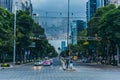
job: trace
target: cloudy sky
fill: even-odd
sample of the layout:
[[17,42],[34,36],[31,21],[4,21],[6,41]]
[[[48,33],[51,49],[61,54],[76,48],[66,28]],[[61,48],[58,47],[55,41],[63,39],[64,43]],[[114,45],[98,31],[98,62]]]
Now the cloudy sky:
[[[33,8],[34,13],[38,13],[40,16],[40,22],[41,24],[44,28],[47,27],[47,33],[52,34],[53,31],[54,31],[53,35],[54,33],[55,35],[55,30],[58,34],[58,29],[60,34],[66,32],[67,20],[66,20],[68,8],[68,0],[32,0]],[[71,21],[75,19],[77,19],[78,20],[78,16],[80,20],[81,19],[86,20],[86,2],[89,0],[70,0],[70,16],[73,17],[77,17],[77,18],[71,18]],[[53,18],[55,19],[51,18],[42,18],[46,16],[46,11],[47,13],[47,17],[56,17],[60,16],[58,17],[63,17],[62,19],[58,18]],[[54,30],[49,30],[52,28],[51,27],[54,27]],[[63,28],[60,27],[64,26],[63,27]],[[60,30],[61,28],[61,32]],[[82,17],[84,18],[81,18]]]
[[[32,0],[34,10],[35,9],[36,9],[48,11],[63,11],[63,12],[67,10],[67,8],[68,0]],[[87,1],[89,0],[70,0],[70,11],[73,12],[73,11],[78,12],[83,12],[84,14],[85,10],[86,2]]]

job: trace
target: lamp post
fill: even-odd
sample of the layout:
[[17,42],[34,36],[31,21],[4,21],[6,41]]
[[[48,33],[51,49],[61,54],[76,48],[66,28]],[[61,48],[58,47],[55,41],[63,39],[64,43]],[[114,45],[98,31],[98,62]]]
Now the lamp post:
[[69,39],[69,10],[70,4],[70,0],[68,0],[68,18],[67,31],[67,41],[68,53],[70,52]]
[[14,42],[13,55],[13,63],[15,66],[16,61],[15,57],[16,59],[16,8],[17,10],[16,6],[17,2],[15,3],[15,7],[14,18]]

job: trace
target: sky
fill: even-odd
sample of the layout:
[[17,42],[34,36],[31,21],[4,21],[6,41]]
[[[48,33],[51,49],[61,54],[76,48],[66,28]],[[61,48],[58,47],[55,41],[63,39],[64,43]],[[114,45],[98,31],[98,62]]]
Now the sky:
[[[58,34],[58,36],[66,35],[67,27],[66,29],[67,25],[67,17],[68,13],[67,15],[68,7],[68,0],[31,0],[33,5],[33,11],[34,13],[38,13],[40,17],[40,25],[45,28],[46,34],[51,34],[51,35],[56,37],[56,34]],[[86,21],[86,2],[89,0],[69,0],[70,2],[70,8],[69,6],[70,14],[69,12],[71,19],[70,17],[70,21],[75,20],[81,20],[79,19]],[[56,18],[56,17],[60,17],[61,18]]]
[[[61,45],[61,41],[63,41],[67,33],[67,23],[68,25],[67,21],[68,13],[67,15],[68,7],[68,0],[32,0],[33,7],[33,11],[34,13],[38,13],[40,17],[40,24],[45,30],[45,34],[46,32],[47,37],[52,36],[52,38],[57,38],[57,37],[59,38],[58,41],[54,40],[49,40],[50,44],[51,44],[55,47],[56,51],[60,52],[58,51],[58,47],[62,46]],[[86,2],[89,0],[70,0],[70,17],[77,17],[75,18],[70,18],[70,21],[75,20],[86,20]],[[49,18],[47,17],[51,17],[51,16],[56,18],[53,18]],[[59,42],[59,39],[63,39],[61,40]],[[61,18],[57,18],[56,17],[59,17]],[[65,40],[66,42],[66,39]]]
[[[34,12],[36,10],[34,9],[38,10],[51,11],[55,11],[53,12],[57,11],[56,12],[62,11],[60,12],[65,12],[66,11],[68,6],[67,7],[68,1],[69,0],[32,0]],[[89,1],[87,0],[70,0],[70,12],[76,12],[85,13],[86,9],[85,10],[86,6],[86,1]]]

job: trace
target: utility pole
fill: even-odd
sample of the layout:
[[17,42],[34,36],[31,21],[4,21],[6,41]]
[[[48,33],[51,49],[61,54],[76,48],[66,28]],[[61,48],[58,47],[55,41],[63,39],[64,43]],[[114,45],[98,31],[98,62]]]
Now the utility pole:
[[67,32],[67,41],[68,53],[70,52],[69,39],[69,10],[70,4],[70,0],[68,0],[68,19]]
[[15,66],[16,61],[15,57],[16,59],[16,11],[17,7],[16,6],[17,2],[16,1],[15,6],[14,19],[14,42],[13,55],[13,63]]

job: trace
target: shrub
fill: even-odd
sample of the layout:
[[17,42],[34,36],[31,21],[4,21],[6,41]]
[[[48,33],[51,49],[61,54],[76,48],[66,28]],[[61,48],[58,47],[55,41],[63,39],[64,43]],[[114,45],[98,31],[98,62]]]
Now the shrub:
[[10,65],[6,63],[4,63],[0,65],[2,66],[0,67],[10,67]]

